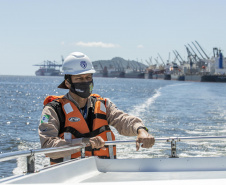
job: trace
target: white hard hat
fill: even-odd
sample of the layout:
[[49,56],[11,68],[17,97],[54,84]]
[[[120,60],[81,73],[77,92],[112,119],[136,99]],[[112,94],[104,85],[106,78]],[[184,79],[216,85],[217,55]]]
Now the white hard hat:
[[88,57],[84,54],[80,52],[73,52],[67,57],[65,59],[64,63],[62,67],[63,72],[62,74],[74,75],[85,74],[91,73],[95,73],[95,70],[92,64],[92,63]]
[[[80,52],[74,52],[65,58],[64,63],[62,67],[62,71],[63,70],[62,74],[67,75],[78,75],[85,74],[94,73],[96,72],[92,64],[92,63],[88,57],[84,54]],[[68,89],[66,85],[65,86],[65,81],[64,81],[57,87],[60,88]]]

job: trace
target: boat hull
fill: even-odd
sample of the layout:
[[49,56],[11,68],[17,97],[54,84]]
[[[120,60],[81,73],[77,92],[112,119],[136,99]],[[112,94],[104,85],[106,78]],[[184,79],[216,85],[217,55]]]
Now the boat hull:
[[185,81],[193,81],[200,82],[201,80],[201,75],[185,75]]
[[35,72],[36,76],[62,76],[62,72],[61,74],[60,70],[50,69],[40,69]]
[[212,158],[213,157],[181,158],[164,158],[120,159],[100,159],[96,157],[91,157],[79,160],[73,160],[52,166],[42,170],[37,173],[12,177],[0,182],[7,183],[25,184],[42,183],[53,183],[51,184],[60,183],[94,183],[103,184],[107,182],[126,182],[126,183],[130,182],[145,181],[150,182],[157,185],[160,181],[165,183],[180,180],[180,184],[184,180],[188,181],[199,182],[212,180],[217,181],[221,180],[223,185],[226,181],[226,158],[222,157]]
[[185,75],[185,81],[190,81],[205,82],[226,82],[226,75]]
[[201,78],[201,82],[226,82],[226,75],[203,75]]
[[184,81],[185,80],[185,76],[183,75],[177,75],[171,74],[171,80],[173,80]]

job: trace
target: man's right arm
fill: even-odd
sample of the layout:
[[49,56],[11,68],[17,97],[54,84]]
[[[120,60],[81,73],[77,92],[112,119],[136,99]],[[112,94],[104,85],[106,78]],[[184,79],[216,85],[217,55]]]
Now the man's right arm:
[[[45,106],[42,113],[40,121],[39,130],[40,141],[41,143],[41,148],[46,148],[57,147],[65,145],[72,145],[81,144],[82,142],[82,138],[76,139],[72,139],[66,140],[59,137],[59,133],[60,125],[59,119],[56,112],[55,111],[51,106]],[[77,152],[81,150],[74,150],[76,149],[68,151],[46,154],[50,157],[54,159],[57,158],[65,157]]]
[[[41,148],[45,148],[58,147],[66,145],[71,145],[73,146],[78,145],[83,143],[84,144],[91,145],[93,149],[94,148],[104,148],[104,140],[100,137],[98,136],[90,138],[85,138],[67,139],[63,139],[59,137],[60,123],[58,116],[54,109],[50,106],[45,106],[42,113],[40,121],[39,129],[39,133],[41,145]],[[65,157],[80,151],[80,149],[74,149],[69,151],[53,153],[48,153],[47,156],[54,159]]]

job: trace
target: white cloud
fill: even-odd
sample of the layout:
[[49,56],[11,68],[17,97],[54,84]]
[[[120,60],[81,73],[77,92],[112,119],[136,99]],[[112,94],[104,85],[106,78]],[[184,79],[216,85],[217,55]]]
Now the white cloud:
[[83,42],[81,41],[76,43],[77,46],[90,47],[96,47],[109,48],[113,48],[118,47],[118,45],[110,43],[96,42]]
[[141,44],[136,47],[138,48],[143,48],[145,47]]

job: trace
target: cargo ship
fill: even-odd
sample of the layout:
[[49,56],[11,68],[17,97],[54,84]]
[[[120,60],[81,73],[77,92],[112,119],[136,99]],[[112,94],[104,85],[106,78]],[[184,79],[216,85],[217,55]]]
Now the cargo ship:
[[35,75],[38,76],[61,76],[62,74],[61,70],[59,69],[62,67],[63,61],[63,57],[62,60],[62,64],[59,64],[54,61],[55,62],[49,61],[45,61],[41,64],[36,64],[33,66],[38,66],[40,67],[36,72],[35,70]]
[[162,65],[157,68],[156,69],[156,65],[150,65],[146,70],[144,76],[145,79],[154,79],[167,80],[171,80],[171,75],[170,66],[168,62],[166,65],[167,66],[162,66]]
[[182,64],[177,69],[173,69],[171,72],[171,78],[174,80],[178,80],[202,82],[226,82],[226,58],[224,58],[222,53],[220,49],[216,48],[213,48],[213,56],[210,58],[204,51],[197,41],[196,42],[196,43],[199,47],[201,51],[199,51],[198,47],[192,42],[199,54],[199,55],[195,52],[193,48],[188,44],[189,47],[185,46],[188,54],[188,61],[185,62],[180,56],[177,51],[174,53],[177,59],[182,59],[178,61]]
[[208,82],[226,82],[226,58],[224,58],[222,52],[217,48],[213,48],[213,52],[214,54],[212,58],[203,60],[205,62],[201,65],[203,66],[197,65],[199,63],[196,63],[195,67],[193,67],[191,66],[189,70],[183,70],[189,72],[185,73],[185,81],[189,81]]
[[171,80],[184,81],[185,81],[185,76],[183,75],[175,74],[171,74]]
[[36,76],[61,76],[62,74],[60,70],[57,70],[53,68],[48,68],[42,67],[44,68],[40,67],[40,69],[38,69],[35,73]]

